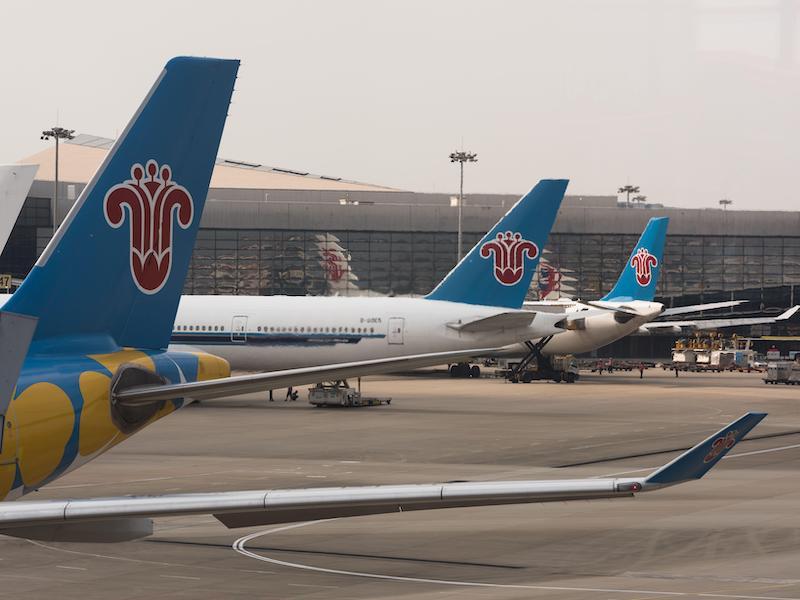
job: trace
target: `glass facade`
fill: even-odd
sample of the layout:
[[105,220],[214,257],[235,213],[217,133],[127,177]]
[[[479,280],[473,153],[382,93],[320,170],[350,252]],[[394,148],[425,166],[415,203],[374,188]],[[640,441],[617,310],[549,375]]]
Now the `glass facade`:
[[[201,229],[185,286],[185,293],[210,294],[361,295],[371,293],[385,295],[422,295],[428,293],[452,268],[456,259],[456,234],[419,232]],[[661,299],[679,304],[735,299],[751,300],[752,308],[789,306],[800,298],[794,298],[794,286],[800,285],[800,237],[675,236],[668,236],[658,293]],[[568,296],[586,299],[598,299],[612,287],[639,236],[612,234],[551,234],[536,283],[531,289],[531,298]],[[464,233],[464,252],[480,239],[481,233]]]
[[47,198],[28,197],[25,201],[7,243],[0,256],[0,272],[22,278],[26,276],[50,239],[52,232],[51,207],[51,200]]
[[[337,231],[260,229],[208,229],[200,229],[185,287],[186,294],[308,295],[424,295],[431,291],[456,263],[456,232]],[[672,306],[735,299],[749,300],[748,310],[790,306],[800,301],[794,287],[800,286],[800,236],[704,236],[668,235],[657,298]],[[565,297],[597,300],[613,286],[638,236],[634,234],[579,234],[553,233],[544,250],[540,268],[529,295],[530,299]],[[51,232],[50,198],[28,197],[0,259],[0,271],[21,278],[27,274],[49,240]],[[465,253],[480,239],[482,233],[465,231],[463,244]]]
[[[240,230],[202,229],[199,233],[185,287],[185,293],[194,294],[322,295],[330,294],[351,295],[372,293],[378,295],[420,295],[428,293],[451,269],[456,259],[456,233],[354,231],[329,231]],[[468,249],[480,239],[480,234],[464,234],[464,246]]]
[[[789,306],[795,302],[793,287],[800,284],[800,237],[784,237],[698,236],[670,235],[667,239],[663,265],[657,290],[658,297],[666,301],[681,298],[675,304],[686,304],[730,299],[734,296],[764,306]],[[545,256],[554,266],[575,278],[573,295],[586,299],[597,298],[608,292],[613,285],[638,237],[634,235],[606,235],[552,234],[548,243]]]

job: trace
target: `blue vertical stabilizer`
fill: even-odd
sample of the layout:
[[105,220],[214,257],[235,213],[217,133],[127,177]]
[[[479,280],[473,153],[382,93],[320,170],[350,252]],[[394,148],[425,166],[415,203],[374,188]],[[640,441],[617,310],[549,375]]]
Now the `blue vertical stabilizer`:
[[513,206],[495,226],[487,233],[426,298],[428,299],[513,308],[521,308],[568,184],[568,180],[542,180]]
[[181,57],[169,61],[140,107],[18,291],[10,299],[3,310],[38,317],[34,344],[58,351],[62,339],[73,348],[79,339],[96,347],[104,344],[145,348],[167,347],[195,240],[236,77],[239,61]]

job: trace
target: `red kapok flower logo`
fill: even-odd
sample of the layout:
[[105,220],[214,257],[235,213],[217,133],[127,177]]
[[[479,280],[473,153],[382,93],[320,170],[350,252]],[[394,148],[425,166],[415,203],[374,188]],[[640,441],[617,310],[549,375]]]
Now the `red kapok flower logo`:
[[160,167],[155,160],[149,160],[145,167],[137,163],[131,167],[131,179],[112,187],[104,197],[103,210],[106,221],[113,228],[121,228],[127,213],[130,227],[130,270],[135,284],[144,294],[155,294],[164,286],[169,277],[172,261],[173,217],[180,228],[186,229],[191,225],[194,215],[193,201],[187,189],[171,180],[172,170],[166,163]]

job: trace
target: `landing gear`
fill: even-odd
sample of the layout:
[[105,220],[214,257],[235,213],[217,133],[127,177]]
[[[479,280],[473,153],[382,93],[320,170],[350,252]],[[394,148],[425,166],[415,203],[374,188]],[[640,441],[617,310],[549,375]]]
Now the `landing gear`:
[[521,381],[524,383],[530,383],[535,376],[527,369],[535,359],[538,367],[538,360],[543,357],[540,350],[554,337],[551,335],[540,339],[538,342],[525,341],[524,344],[528,347],[529,351],[522,361],[510,370],[507,377],[512,383],[517,383]]
[[574,383],[579,377],[577,367],[573,357],[569,356],[559,357],[544,356],[541,351],[554,336],[546,336],[535,343],[530,341],[524,342],[529,351],[522,361],[510,370],[507,375],[507,379],[513,383],[529,383],[534,380],[551,380],[557,383]]
[[481,372],[480,367],[477,365],[470,366],[469,363],[458,363],[450,366],[449,369],[450,376],[454,378],[480,378]]

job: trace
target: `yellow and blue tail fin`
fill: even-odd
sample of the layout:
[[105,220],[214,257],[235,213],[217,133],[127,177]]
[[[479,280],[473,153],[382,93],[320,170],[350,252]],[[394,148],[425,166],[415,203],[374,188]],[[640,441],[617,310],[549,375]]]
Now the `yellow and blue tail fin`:
[[426,298],[471,304],[515,308],[520,308],[524,300],[567,187],[568,180],[542,180],[513,206],[495,226],[487,233]]
[[59,345],[124,346],[143,348],[167,347],[209,186],[239,64],[237,60],[178,57],[168,62],[140,107],[82,194],[18,291],[10,299],[3,310],[38,317],[34,344],[59,350]]
[[637,300],[649,302],[653,301],[663,261],[663,254],[669,217],[659,217],[650,219],[627,261],[624,265],[621,273],[615,285],[609,293],[601,299],[604,301],[628,301]]

